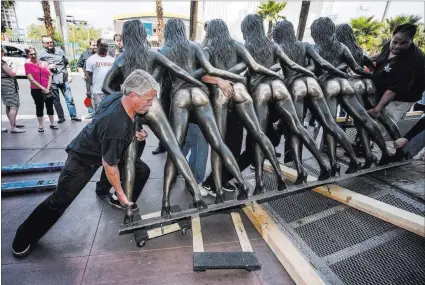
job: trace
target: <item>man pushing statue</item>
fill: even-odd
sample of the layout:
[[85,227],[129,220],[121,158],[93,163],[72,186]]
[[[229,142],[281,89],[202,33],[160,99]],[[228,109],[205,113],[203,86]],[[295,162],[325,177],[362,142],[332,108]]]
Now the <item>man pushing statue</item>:
[[[68,156],[59,178],[56,190],[40,204],[18,228],[12,246],[13,254],[17,257],[25,257],[30,251],[32,247],[59,219],[74,200],[87,184],[100,166],[104,167],[108,180],[114,189],[120,204],[127,207],[134,207],[124,192],[120,180],[121,175],[118,165],[128,147],[135,137],[139,140],[144,140],[146,134],[135,131],[134,120],[136,114],[143,114],[147,113],[159,91],[159,85],[150,74],[137,68],[128,76],[122,85],[121,91],[106,97],[99,106],[96,117],[78,135],[66,148]],[[138,197],[133,197],[135,202]]]

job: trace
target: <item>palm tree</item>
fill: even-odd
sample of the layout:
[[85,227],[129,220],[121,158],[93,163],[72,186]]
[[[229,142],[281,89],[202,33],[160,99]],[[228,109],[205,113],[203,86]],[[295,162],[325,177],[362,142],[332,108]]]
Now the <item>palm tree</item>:
[[356,40],[360,47],[365,50],[369,53],[373,54],[376,49],[380,47],[381,41],[380,37],[382,33],[382,24],[378,21],[373,19],[373,15],[372,17],[361,17],[355,18],[350,20],[350,24],[352,28],[356,38]]
[[297,32],[297,37],[299,41],[302,41],[304,33],[307,20],[310,6],[310,1],[302,1],[298,27]]
[[410,15],[401,15],[388,19],[387,18],[384,27],[383,42],[389,41],[392,37],[392,33],[396,27],[402,24],[408,23],[418,25],[421,19],[421,17],[420,16]]
[[190,10],[190,21],[189,34],[189,38],[192,42],[193,41],[196,39],[197,23],[198,5],[198,1],[191,1]]
[[271,38],[273,25],[275,23],[280,19],[284,19],[285,17],[278,15],[286,6],[287,2],[283,2],[267,1],[269,2],[264,2],[259,4],[257,13],[264,18],[268,20],[268,29],[267,33],[269,38]]
[[[14,2],[16,1],[1,1],[1,11],[3,15],[3,10],[6,9],[10,8],[14,8],[16,3]],[[1,19],[1,33],[6,33],[6,22],[5,24],[4,19]]]
[[414,39],[415,44],[425,53],[425,29],[424,24],[420,23],[417,27],[417,31],[415,36]]
[[157,33],[159,46],[161,46],[163,43],[164,37],[163,30],[164,32],[164,28],[163,9],[162,0],[156,0],[156,11],[158,24]]
[[53,38],[54,36],[54,29],[50,12],[50,5],[48,1],[41,1],[42,5],[43,12],[44,16],[44,22],[46,29],[47,35]]

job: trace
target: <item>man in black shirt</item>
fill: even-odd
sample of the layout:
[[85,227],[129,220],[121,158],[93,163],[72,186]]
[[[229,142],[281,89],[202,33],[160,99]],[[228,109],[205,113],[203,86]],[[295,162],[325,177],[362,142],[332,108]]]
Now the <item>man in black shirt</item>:
[[123,52],[122,35],[120,34],[115,34],[113,38],[114,42],[115,42],[115,46],[114,48],[109,50],[109,55],[113,57],[113,58],[117,58],[119,54],[120,54]]
[[139,140],[144,140],[146,135],[140,132],[135,132],[134,120],[135,114],[145,114],[149,109],[159,89],[159,85],[146,71],[136,70],[127,77],[122,86],[121,93],[116,93],[105,98],[101,104],[95,117],[67,147],[68,157],[61,172],[56,190],[32,212],[26,220],[19,227],[12,245],[13,254],[17,257],[24,257],[30,252],[31,248],[57,221],[90,180],[100,166],[103,165],[108,179],[115,191],[119,203],[128,207],[134,205],[127,198],[121,185],[118,165],[125,151],[135,137]]

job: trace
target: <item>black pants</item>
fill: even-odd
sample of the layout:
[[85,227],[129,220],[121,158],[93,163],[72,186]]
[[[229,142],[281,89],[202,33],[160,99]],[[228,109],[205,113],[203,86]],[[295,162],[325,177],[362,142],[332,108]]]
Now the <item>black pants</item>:
[[41,90],[42,89],[31,89],[31,94],[33,99],[36,106],[36,116],[39,117],[43,117],[44,115],[44,104],[46,107],[47,115],[54,115],[53,103],[54,99],[53,96],[51,96],[45,100],[44,101],[44,96]]
[[[150,175],[150,170],[149,166],[140,159],[141,156],[145,147],[146,143],[145,141],[138,143],[138,147],[137,158],[135,168],[135,178],[133,190],[133,201],[136,202],[142,191]],[[104,195],[108,194],[112,186],[108,180],[104,169],[103,168],[100,179],[96,184],[96,195]],[[120,173],[123,173],[124,163],[125,165],[125,160],[122,158],[118,165]]]
[[57,221],[63,214],[68,207],[74,200],[87,184],[98,169],[100,165],[91,165],[87,164],[70,152],[62,170],[58,181],[58,185],[55,191],[39,205],[19,227],[16,234],[15,241],[19,244],[24,245],[36,243]]

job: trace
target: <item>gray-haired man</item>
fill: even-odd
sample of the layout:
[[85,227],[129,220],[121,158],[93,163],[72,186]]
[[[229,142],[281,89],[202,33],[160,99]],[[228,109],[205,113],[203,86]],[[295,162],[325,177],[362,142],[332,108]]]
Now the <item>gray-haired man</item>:
[[115,191],[121,205],[131,205],[124,192],[121,185],[118,164],[123,156],[124,152],[135,136],[139,140],[144,140],[146,135],[135,131],[134,120],[135,114],[145,114],[149,109],[159,90],[159,85],[146,71],[136,70],[127,77],[122,86],[121,92],[111,95],[104,99],[100,105],[96,116],[67,147],[68,158],[61,172],[56,190],[31,213],[18,229],[12,245],[13,254],[17,257],[24,257],[30,252],[31,248],[57,221],[90,180],[100,166],[103,165],[108,179]]

